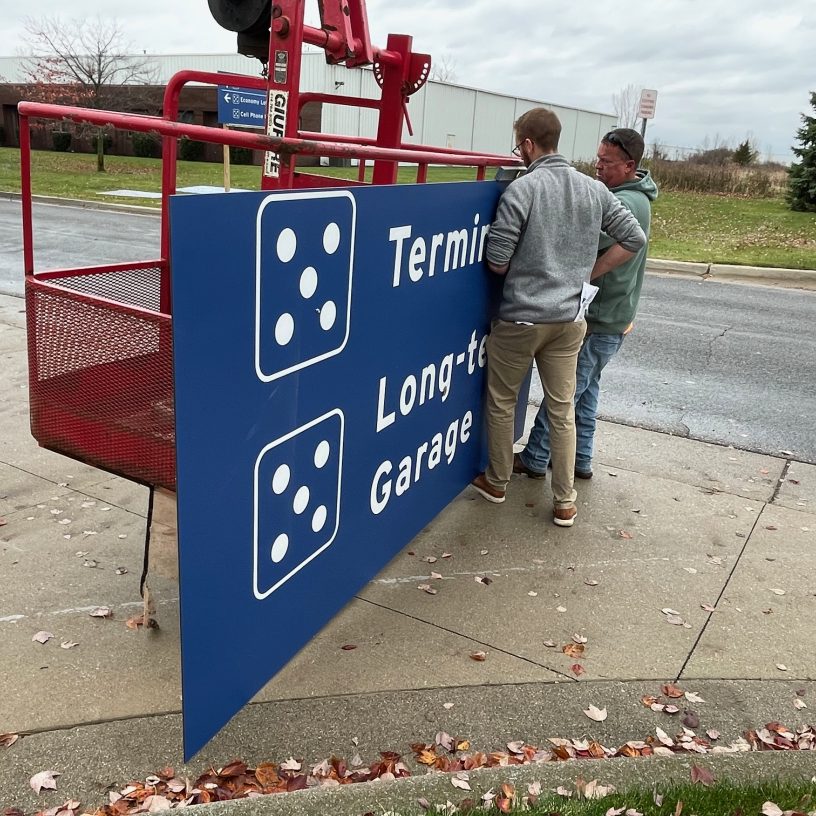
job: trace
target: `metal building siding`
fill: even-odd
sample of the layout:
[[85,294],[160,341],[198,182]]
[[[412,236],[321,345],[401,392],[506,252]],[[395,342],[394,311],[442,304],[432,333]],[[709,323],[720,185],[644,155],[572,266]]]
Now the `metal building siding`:
[[[414,130],[413,137],[403,128],[404,142],[441,146],[451,144],[458,149],[508,153],[513,148],[513,122],[526,110],[540,106],[555,110],[562,122],[561,150],[569,159],[592,159],[600,137],[615,125],[615,117],[601,113],[554,105],[541,101],[519,98],[462,86],[430,81],[409,100],[408,111]],[[301,90],[378,99],[381,92],[371,69],[349,70],[341,66],[327,65],[323,51],[307,50],[302,54],[301,73]],[[178,71],[188,69],[225,73],[224,84],[232,84],[229,74],[260,76],[261,66],[257,60],[236,54],[134,55],[155,65],[158,84],[164,84]],[[322,104],[322,132],[375,138],[377,130],[377,114],[375,110]],[[21,57],[1,57],[0,74],[8,81],[22,81]]]
[[515,99],[508,97],[486,92],[479,92],[476,98],[472,143],[474,150],[497,153],[510,153],[514,147],[513,130],[513,124],[515,120]]
[[472,150],[473,127],[477,92],[470,89],[433,82],[427,83],[423,126],[421,140],[423,144]]

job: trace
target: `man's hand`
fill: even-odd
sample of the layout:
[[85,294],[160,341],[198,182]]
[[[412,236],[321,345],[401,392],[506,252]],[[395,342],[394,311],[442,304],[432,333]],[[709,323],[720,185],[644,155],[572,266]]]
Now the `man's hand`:
[[616,243],[605,252],[597,258],[592,270],[590,280],[594,280],[598,278],[627,261],[635,255],[635,253],[625,249],[621,245]]
[[505,275],[509,268],[509,263],[500,266],[488,261],[487,264],[488,268],[493,272],[499,275]]

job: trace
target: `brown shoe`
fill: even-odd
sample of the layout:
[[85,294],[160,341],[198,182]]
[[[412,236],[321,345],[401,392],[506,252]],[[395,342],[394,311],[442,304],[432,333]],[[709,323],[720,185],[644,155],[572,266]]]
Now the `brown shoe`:
[[533,479],[546,479],[546,472],[542,473],[534,470],[530,468],[524,463],[519,454],[514,454],[513,465],[513,472],[519,474],[524,474]]
[[573,505],[566,507],[555,507],[553,511],[553,520],[555,525],[562,527],[572,527],[577,516],[577,507]]
[[487,480],[484,473],[481,473],[472,480],[471,484],[483,498],[493,503],[503,503],[505,500],[505,495],[506,491],[493,487]]

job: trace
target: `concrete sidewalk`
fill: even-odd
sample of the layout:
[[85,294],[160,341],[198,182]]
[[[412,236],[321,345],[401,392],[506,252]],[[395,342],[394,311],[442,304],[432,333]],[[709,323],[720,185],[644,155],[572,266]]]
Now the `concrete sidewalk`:
[[[673,680],[707,702],[693,705],[702,729],[718,729],[723,745],[772,720],[797,728],[811,722],[810,709],[798,710],[792,704],[798,690],[812,709],[816,692],[816,467],[613,424],[600,423],[594,480],[579,483],[579,520],[567,531],[551,525],[549,484],[515,477],[505,505],[492,506],[467,489],[374,580],[186,768],[181,761],[177,584],[154,576],[150,583],[158,605],[159,631],[132,631],[124,622],[140,609],[139,584],[146,509],[146,489],[39,448],[29,433],[23,300],[0,296],[0,556],[0,732],[29,734],[0,753],[0,805],[34,811],[79,798],[89,812],[106,800],[106,791],[169,766],[190,777],[239,757],[251,763],[297,757],[312,765],[331,755],[360,755],[366,764],[387,749],[410,757],[411,742],[431,742],[440,729],[470,740],[475,750],[502,750],[509,739],[541,744],[549,737],[593,737],[613,748],[663,729],[673,735],[682,729],[679,719],[645,708],[639,699]],[[362,813],[386,798],[391,803],[439,781],[416,779],[386,787],[373,782],[330,793],[332,805],[313,804],[321,790],[253,801],[251,808]],[[620,776],[634,780],[689,768],[678,760],[609,760],[585,770],[576,762],[526,771],[548,780]],[[749,756],[748,774],[812,772],[812,756]],[[39,770],[59,771],[58,791],[34,795],[27,780]],[[577,660],[561,652],[575,633],[587,638],[585,655]],[[582,712],[590,704],[609,709],[606,722],[592,722]],[[229,644],[213,643],[213,660],[229,660]],[[89,617],[96,606],[111,606],[113,619]],[[669,623],[661,609],[675,609],[686,625]],[[46,645],[31,641],[43,629],[55,635]],[[439,592],[433,596],[416,588],[430,581]],[[459,793],[447,783],[438,802]],[[740,757],[727,757],[728,766],[737,774]],[[488,653],[483,663],[470,658],[476,650]],[[578,679],[571,668],[577,661],[585,671]]]

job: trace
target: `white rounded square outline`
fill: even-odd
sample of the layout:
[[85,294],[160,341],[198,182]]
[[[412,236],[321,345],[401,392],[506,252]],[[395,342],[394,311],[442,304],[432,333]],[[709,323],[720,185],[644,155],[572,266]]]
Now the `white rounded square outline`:
[[[253,550],[253,592],[256,599],[262,600],[273,592],[310,562],[333,542],[338,532],[340,519],[340,509],[345,419],[341,409],[336,408],[266,445],[259,453],[256,459],[254,468],[253,505]],[[259,520],[259,509],[258,505],[259,495],[258,475],[260,463],[265,453],[301,433],[324,421],[335,414],[340,417],[340,433],[338,462],[337,501],[335,511],[335,525],[330,537],[319,549],[314,552],[266,591],[260,589],[258,583],[258,570],[259,548],[258,536]]]
[[[269,382],[338,354],[344,349],[348,341],[350,327],[352,288],[356,226],[356,200],[350,191],[330,190],[283,194],[270,194],[260,205],[256,218],[256,289],[255,328],[255,368],[258,378],[264,382]],[[260,360],[261,285],[261,223],[263,212],[268,205],[274,202],[292,200],[315,199],[322,198],[349,198],[352,209],[348,284],[348,296],[345,333],[342,343],[334,349],[271,374],[265,374],[262,370]]]

